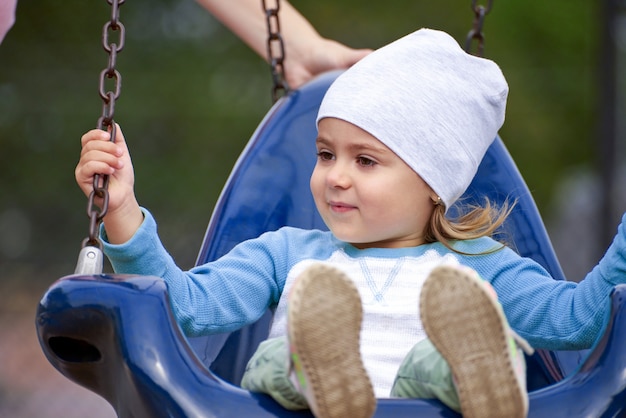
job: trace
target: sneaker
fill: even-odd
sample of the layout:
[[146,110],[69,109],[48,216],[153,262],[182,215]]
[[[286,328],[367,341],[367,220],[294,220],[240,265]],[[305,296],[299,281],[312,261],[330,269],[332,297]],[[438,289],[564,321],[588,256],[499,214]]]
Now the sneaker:
[[350,279],[342,272],[330,266],[317,264],[304,271],[294,284],[290,296],[288,311],[288,335],[293,384],[305,397],[314,415],[319,418],[370,418],[376,409],[376,400],[371,382],[363,364],[360,354],[360,335],[362,316],[362,306],[358,291]]
[[524,354],[518,347],[532,353],[530,346],[510,329],[494,290],[489,283],[481,279],[474,270],[464,267],[441,266],[434,269],[424,284],[420,298],[420,314],[426,332],[433,344],[449,364],[459,398],[463,416],[470,418],[522,418],[527,416],[528,400]]

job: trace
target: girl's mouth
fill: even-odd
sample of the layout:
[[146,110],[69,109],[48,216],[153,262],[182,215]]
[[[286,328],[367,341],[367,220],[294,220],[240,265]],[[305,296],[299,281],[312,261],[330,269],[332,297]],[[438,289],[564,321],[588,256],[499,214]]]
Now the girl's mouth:
[[330,201],[329,204],[331,211],[338,213],[343,213],[356,209],[356,207],[342,202],[334,202]]

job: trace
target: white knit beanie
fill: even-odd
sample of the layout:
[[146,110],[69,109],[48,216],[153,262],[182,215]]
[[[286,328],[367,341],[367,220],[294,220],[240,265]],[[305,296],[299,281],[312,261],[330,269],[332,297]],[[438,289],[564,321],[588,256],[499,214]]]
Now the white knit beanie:
[[338,77],[329,88],[320,106],[317,122],[326,117],[333,117],[347,121],[366,131],[382,142],[401,158],[438,194],[447,209],[463,194],[471,182],[484,155],[504,121],[508,87],[500,68],[492,61],[466,54],[452,37],[441,31],[421,29],[371,53]]

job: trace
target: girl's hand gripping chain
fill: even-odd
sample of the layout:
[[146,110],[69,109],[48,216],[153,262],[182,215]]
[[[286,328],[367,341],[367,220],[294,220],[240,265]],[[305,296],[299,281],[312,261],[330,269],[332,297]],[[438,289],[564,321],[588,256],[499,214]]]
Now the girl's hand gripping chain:
[[97,129],[92,130],[83,135],[81,139],[82,148],[80,159],[75,170],[75,176],[78,184],[85,195],[89,196],[93,189],[93,179],[96,174],[109,176],[108,190],[109,194],[108,210],[103,220],[109,243],[118,244],[125,242],[132,237],[143,221],[143,215],[134,193],[134,173],[131,158],[121,129],[117,125],[115,142],[110,142],[110,133]]

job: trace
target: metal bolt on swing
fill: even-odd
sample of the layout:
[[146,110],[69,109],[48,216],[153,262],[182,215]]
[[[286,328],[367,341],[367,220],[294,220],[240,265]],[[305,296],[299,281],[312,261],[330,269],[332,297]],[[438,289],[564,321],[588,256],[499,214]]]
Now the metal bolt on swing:
[[[119,97],[121,89],[121,75],[116,68],[117,54],[123,49],[125,40],[125,27],[119,20],[119,8],[126,0],[106,0],[111,7],[111,19],[104,24],[102,38],[103,48],[109,55],[107,68],[100,73],[99,86],[99,94],[103,102],[102,114],[97,123],[97,129],[110,130],[111,134],[111,141],[115,141],[116,133],[116,127],[114,119],[115,102]],[[99,226],[107,212],[109,199],[108,186],[109,176],[96,174],[93,180],[93,189],[88,198],[87,207],[87,214],[89,218],[89,236],[83,240],[74,274],[91,275],[89,274],[101,274],[103,270],[104,259],[102,244],[99,239]],[[109,35],[114,32],[119,32],[118,43],[109,41]],[[114,83],[113,89],[106,91],[106,79],[112,79]],[[95,202],[96,198],[101,199],[100,208]]]
[[74,274],[87,275],[100,274],[103,272],[104,256],[101,248],[92,246],[84,246],[79,253],[78,260],[74,273]]

